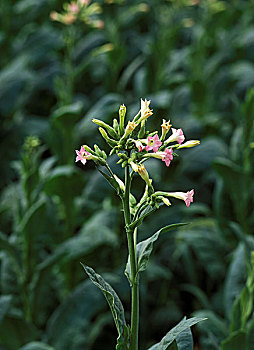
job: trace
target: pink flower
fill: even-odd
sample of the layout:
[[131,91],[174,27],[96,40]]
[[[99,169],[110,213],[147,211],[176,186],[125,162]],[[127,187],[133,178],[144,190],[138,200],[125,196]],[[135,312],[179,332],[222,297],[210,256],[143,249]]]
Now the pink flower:
[[172,128],[172,135],[167,139],[167,143],[177,141],[180,145],[185,139],[185,137],[183,133],[182,129],[176,129]]
[[153,157],[159,159],[160,159],[166,163],[166,166],[169,166],[171,161],[173,158],[173,149],[171,148],[166,148],[164,152],[149,153],[145,154],[145,157],[149,158]]
[[149,136],[147,139],[147,142],[146,151],[152,150],[156,153],[161,145],[163,144],[161,143],[163,142],[159,141],[159,138],[157,134],[152,137]]
[[185,196],[184,200],[187,207],[191,206],[190,205],[193,201],[194,189],[190,190],[192,191],[186,191],[188,192],[184,194],[184,198]]
[[81,161],[84,164],[86,164],[87,159],[90,154],[91,153],[87,152],[83,146],[81,146],[80,151],[76,150],[75,151],[77,155],[76,158],[75,162]]
[[171,147],[170,149],[166,148],[164,154],[164,158],[163,156],[162,161],[164,161],[167,167],[169,166],[171,161],[173,158],[173,150]]
[[193,201],[194,191],[194,189],[187,191],[187,193],[181,192],[168,193],[164,193],[164,195],[165,195],[176,198],[186,201],[185,202],[185,203],[188,208]]

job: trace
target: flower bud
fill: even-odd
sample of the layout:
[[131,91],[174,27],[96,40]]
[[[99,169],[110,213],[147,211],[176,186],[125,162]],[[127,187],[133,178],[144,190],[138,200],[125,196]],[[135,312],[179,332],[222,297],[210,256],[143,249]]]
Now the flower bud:
[[129,121],[125,129],[124,136],[123,134],[123,139],[128,137],[130,135],[137,125],[134,121],[131,122]]
[[126,112],[126,108],[124,104],[120,106],[119,111],[119,127],[120,135],[123,135],[124,131],[124,123]]
[[89,146],[85,145],[83,145],[83,146],[85,150],[86,151],[91,154],[95,156],[97,156],[97,153],[90,148]]
[[139,119],[137,120],[137,124],[139,124],[153,114],[152,110],[150,110],[149,106],[151,101],[146,99],[145,100],[144,102],[141,98],[141,107],[140,112],[141,110],[141,115]]
[[166,198],[162,196],[160,196],[156,197],[161,200],[165,205],[170,206],[171,205],[170,201]]
[[99,130],[102,136],[111,147],[113,147],[117,145],[118,143],[116,141],[109,138],[105,130],[101,127],[99,127]]
[[115,139],[119,139],[118,135],[114,129],[115,128],[113,128],[104,122],[100,120],[96,119],[91,120],[96,124],[100,126],[101,127],[105,128],[109,134],[109,135]]
[[151,184],[152,180],[149,177],[149,175],[143,163],[140,167],[140,165],[137,165],[138,168],[137,171],[139,174],[149,187],[151,186]]
[[168,122],[164,119],[163,118],[163,122],[161,126],[162,130],[162,134],[160,140],[163,141],[164,141],[165,137],[172,125],[170,123],[170,119]]
[[190,140],[178,146],[177,149],[186,148],[191,148],[196,146],[200,144],[200,141],[198,140]]
[[113,121],[113,127],[117,134],[119,133],[119,125],[117,120],[115,118]]
[[118,184],[120,188],[124,193],[125,191],[125,186],[122,180],[120,179],[114,174],[114,177]]
[[130,164],[133,170],[133,171],[138,172],[138,165],[132,161],[130,161]]

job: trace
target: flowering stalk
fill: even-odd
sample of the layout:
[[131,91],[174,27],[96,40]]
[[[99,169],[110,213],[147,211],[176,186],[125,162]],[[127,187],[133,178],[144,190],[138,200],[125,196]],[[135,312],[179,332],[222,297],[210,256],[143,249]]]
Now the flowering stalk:
[[[166,231],[182,224],[175,224],[164,227],[146,240],[142,242],[137,242],[137,229],[144,219],[158,209],[162,205],[171,206],[168,196],[183,200],[188,208],[193,201],[194,189],[187,192],[170,192],[154,191],[149,174],[143,163],[152,157],[161,160],[168,168],[173,160],[173,150],[183,149],[196,146],[200,141],[188,141],[184,143],[185,138],[182,129],[172,129],[172,134],[165,142],[165,137],[171,126],[169,122],[163,121],[161,138],[159,139],[157,131],[151,133],[144,128],[148,118],[152,113],[149,107],[151,101],[141,100],[141,108],[135,117],[125,123],[126,107],[122,105],[119,111],[119,123],[114,119],[113,127],[97,119],[92,120],[99,126],[99,130],[102,136],[111,148],[110,154],[116,153],[119,158],[118,164],[125,168],[125,177],[123,181],[113,172],[107,162],[107,154],[94,144],[94,150],[86,145],[81,146],[80,151],[76,150],[76,162],[80,161],[84,166],[90,159],[98,165],[106,168],[107,173],[98,168],[100,172],[114,188],[121,199],[123,208],[129,256],[125,272],[131,286],[131,323],[129,328],[126,323],[122,304],[115,292],[103,279],[90,268],[82,265],[91,279],[102,291],[105,295],[111,308],[118,332],[117,349],[122,350],[138,350],[139,316],[139,275],[146,267],[151,251],[151,247],[162,231]],[[135,173],[145,182],[145,189],[143,195],[138,203],[131,193],[131,184]],[[111,298],[107,298],[110,293]]]
[[136,277],[137,271],[137,265],[136,248],[134,240],[134,230],[129,228],[130,223],[131,225],[130,202],[130,192],[131,180],[129,170],[129,166],[126,166],[125,171],[125,192],[123,200],[123,205],[125,221],[129,253],[130,259],[131,275],[130,277],[132,294],[131,313],[131,326],[130,345],[130,349],[137,350],[138,348],[138,339],[139,317],[139,283]]

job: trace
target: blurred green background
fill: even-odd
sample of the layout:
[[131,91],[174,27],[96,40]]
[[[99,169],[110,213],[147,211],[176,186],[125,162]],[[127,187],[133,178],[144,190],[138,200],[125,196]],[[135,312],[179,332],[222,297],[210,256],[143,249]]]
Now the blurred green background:
[[[161,209],[154,217],[146,221],[139,231],[139,239],[145,239],[166,223],[191,222],[188,226],[162,236],[156,246],[148,268],[141,280],[141,322],[140,349],[144,350],[156,342],[185,315],[205,316],[209,319],[194,328],[195,350],[254,350],[254,322],[253,303],[254,275],[252,251],[254,247],[254,187],[253,183],[254,163],[254,8],[254,0],[195,0],[99,1],[88,4],[83,16],[66,24],[49,19],[53,10],[63,14],[69,7],[58,0],[1,0],[0,19],[0,112],[1,116],[0,239],[0,350],[110,350],[114,348],[116,334],[109,308],[100,291],[88,281],[79,262],[86,262],[112,284],[122,299],[125,309],[129,310],[129,285],[123,273],[127,257],[127,247],[118,198],[90,161],[84,166],[75,164],[75,149],[82,144],[105,146],[91,118],[98,118],[110,123],[117,117],[120,104],[127,105],[127,116],[131,119],[138,111],[141,97],[150,99],[154,114],[148,121],[150,129],[160,130],[162,118],[169,119],[175,128],[182,128],[187,139],[201,139],[201,146],[183,151],[168,168],[156,159],[148,162],[147,167],[156,189],[171,191],[195,190],[194,203],[188,208],[176,200],[170,208]],[[137,179],[133,194],[140,195],[143,183]],[[122,169],[115,166],[111,165],[118,175],[122,176]]]

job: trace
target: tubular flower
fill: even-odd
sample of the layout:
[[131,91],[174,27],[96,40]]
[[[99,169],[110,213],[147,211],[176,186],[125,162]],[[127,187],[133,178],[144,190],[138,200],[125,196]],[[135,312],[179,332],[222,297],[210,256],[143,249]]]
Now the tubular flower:
[[76,158],[75,162],[81,161],[83,163],[81,164],[86,164],[87,159],[89,159],[90,153],[86,151],[84,147],[82,146],[81,145],[80,151],[76,150],[75,151],[77,155]]
[[185,201],[186,206],[189,207],[192,202],[193,202],[194,190],[195,189],[191,189],[193,190],[187,191],[187,193],[181,192],[167,193],[167,195],[172,197],[180,199]]
[[153,114],[152,109],[151,111],[149,107],[151,100],[147,101],[147,100],[146,98],[144,102],[141,98],[141,116],[139,120],[138,119],[138,123],[139,123],[144,120],[145,120],[150,116]]
[[185,137],[183,133],[182,129],[176,129],[172,128],[172,134],[166,141],[167,143],[171,142],[175,142],[176,140],[179,144],[183,144],[182,143],[185,139]]
[[132,121],[129,121],[125,129],[124,135],[123,136],[124,138],[131,134],[133,130],[134,130],[137,125],[134,121],[130,122]]
[[166,148],[164,154],[163,159],[162,157],[162,161],[164,161],[167,167],[169,166],[171,161],[173,158],[173,150],[171,147],[170,149]]
[[162,145],[162,143],[159,139],[158,135],[157,134],[152,137],[149,136],[147,139],[147,142],[146,151],[152,150],[156,153],[161,145]]
[[137,165],[138,168],[137,171],[142,178],[147,184],[149,186],[151,185],[151,181],[153,180],[149,179],[149,175],[143,163],[142,165],[141,165]]
[[194,147],[200,144],[200,141],[198,140],[190,140],[178,146],[177,149],[185,148],[189,148]]
[[150,153],[145,156],[149,157],[153,157],[159,159],[160,159],[165,162],[167,167],[170,165],[171,161],[173,158],[173,149],[171,148],[166,148],[164,152]]
[[171,126],[170,121],[171,120],[167,121],[164,119],[163,118],[163,122],[161,126],[162,130],[161,140],[164,140],[165,137],[172,125]]

